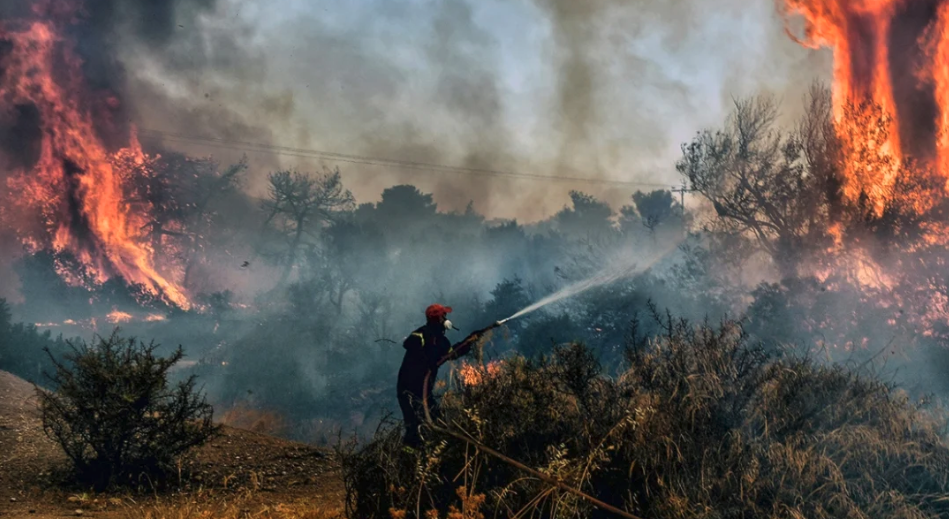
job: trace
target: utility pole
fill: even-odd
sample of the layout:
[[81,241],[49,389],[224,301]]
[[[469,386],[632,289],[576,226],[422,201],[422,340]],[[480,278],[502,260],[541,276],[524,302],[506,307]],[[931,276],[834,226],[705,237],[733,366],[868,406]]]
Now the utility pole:
[[671,192],[680,194],[680,209],[681,215],[684,220],[684,196],[686,192],[691,192],[691,189],[689,189],[684,180],[680,188],[674,188],[670,189]]
[[671,192],[680,194],[680,206],[681,224],[683,229],[684,237],[685,239],[688,235],[688,231],[686,227],[684,209],[684,196],[687,192],[691,192],[692,190],[688,188],[687,183],[683,180],[680,188],[674,188],[670,189]]

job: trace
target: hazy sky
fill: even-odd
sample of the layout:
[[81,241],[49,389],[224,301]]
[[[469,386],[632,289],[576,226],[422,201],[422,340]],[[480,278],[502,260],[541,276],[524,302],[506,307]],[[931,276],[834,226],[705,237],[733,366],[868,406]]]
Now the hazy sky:
[[[830,54],[800,48],[786,37],[772,0],[346,0],[222,0],[215,13],[179,22],[181,27],[200,26],[199,36],[180,42],[174,59],[156,60],[127,51],[139,80],[168,92],[196,110],[213,106],[228,113],[203,126],[177,116],[142,109],[145,126],[185,134],[238,139],[225,122],[236,121],[253,129],[245,139],[267,136],[273,144],[350,154],[550,175],[642,182],[644,190],[680,182],[673,167],[681,144],[701,128],[722,123],[732,97],[768,91],[782,95],[789,112],[800,104],[800,96],[814,78],[829,78]],[[359,201],[374,201],[384,186],[408,181],[434,194],[441,207],[461,210],[470,199],[478,210],[492,217],[516,217],[528,221],[547,216],[567,203],[567,190],[580,189],[608,199],[616,207],[626,202],[637,186],[521,180],[408,170],[329,161],[340,168]],[[250,155],[255,170],[251,188],[260,189],[267,170],[280,166],[315,170],[320,162],[299,157]],[[188,146],[188,151],[219,154],[228,159],[240,151]]]

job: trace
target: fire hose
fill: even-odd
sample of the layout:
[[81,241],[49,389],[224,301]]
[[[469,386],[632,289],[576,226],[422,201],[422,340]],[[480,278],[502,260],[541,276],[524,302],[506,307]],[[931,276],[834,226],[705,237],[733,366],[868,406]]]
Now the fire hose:
[[[425,376],[422,388],[422,405],[427,425],[433,430],[465,442],[511,466],[528,473],[545,482],[584,500],[595,506],[627,519],[643,519],[637,516],[604,502],[576,488],[570,486],[557,479],[532,468],[480,443],[473,439],[435,424],[430,413],[428,401],[428,387],[434,369],[430,367]],[[502,325],[504,321],[499,321],[486,328],[471,333],[461,344],[458,349],[459,352],[466,351],[486,333],[491,330]],[[452,352],[436,362],[436,368],[458,355]]]

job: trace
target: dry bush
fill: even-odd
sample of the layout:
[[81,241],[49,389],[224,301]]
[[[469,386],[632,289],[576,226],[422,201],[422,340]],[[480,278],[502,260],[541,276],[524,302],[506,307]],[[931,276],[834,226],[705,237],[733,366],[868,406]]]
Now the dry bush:
[[[485,382],[444,395],[444,426],[589,494],[645,518],[717,518],[726,517],[813,518],[946,517],[949,512],[949,454],[937,412],[913,404],[892,387],[837,367],[821,366],[806,358],[772,358],[748,340],[737,323],[692,325],[666,317],[661,336],[647,341],[632,334],[627,347],[628,368],[616,380],[604,377],[595,359],[582,345],[567,345],[536,361],[517,359],[505,363],[501,373]],[[397,424],[387,424],[364,447],[351,444],[341,450],[350,517],[390,517],[393,513],[420,516],[431,509],[443,516],[460,503],[455,491],[460,485],[486,497],[480,505],[484,516],[581,517],[609,516],[585,502],[454,438],[429,430],[426,452],[418,455],[402,452]]]

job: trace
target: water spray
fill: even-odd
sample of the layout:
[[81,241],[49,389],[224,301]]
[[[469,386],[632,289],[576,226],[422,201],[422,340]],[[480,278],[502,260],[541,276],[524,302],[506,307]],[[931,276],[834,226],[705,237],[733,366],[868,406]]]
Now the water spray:
[[482,329],[473,332],[455,347],[452,353],[437,362],[439,366],[463,352],[466,352],[481,341],[488,332],[503,325],[512,320],[523,316],[551,304],[594,288],[610,284],[626,277],[645,271],[667,255],[678,246],[678,241],[667,248],[660,250],[658,254],[642,264],[629,264],[608,269],[590,278],[570,285],[526,307],[512,315],[496,322]]
[[495,323],[491,328],[503,325],[508,321],[518,318],[551,304],[594,288],[610,284],[626,277],[643,272],[665,257],[678,246],[678,241],[670,247],[661,250],[660,253],[641,265],[632,264],[608,269],[592,277],[568,286],[530,305],[510,316]]

